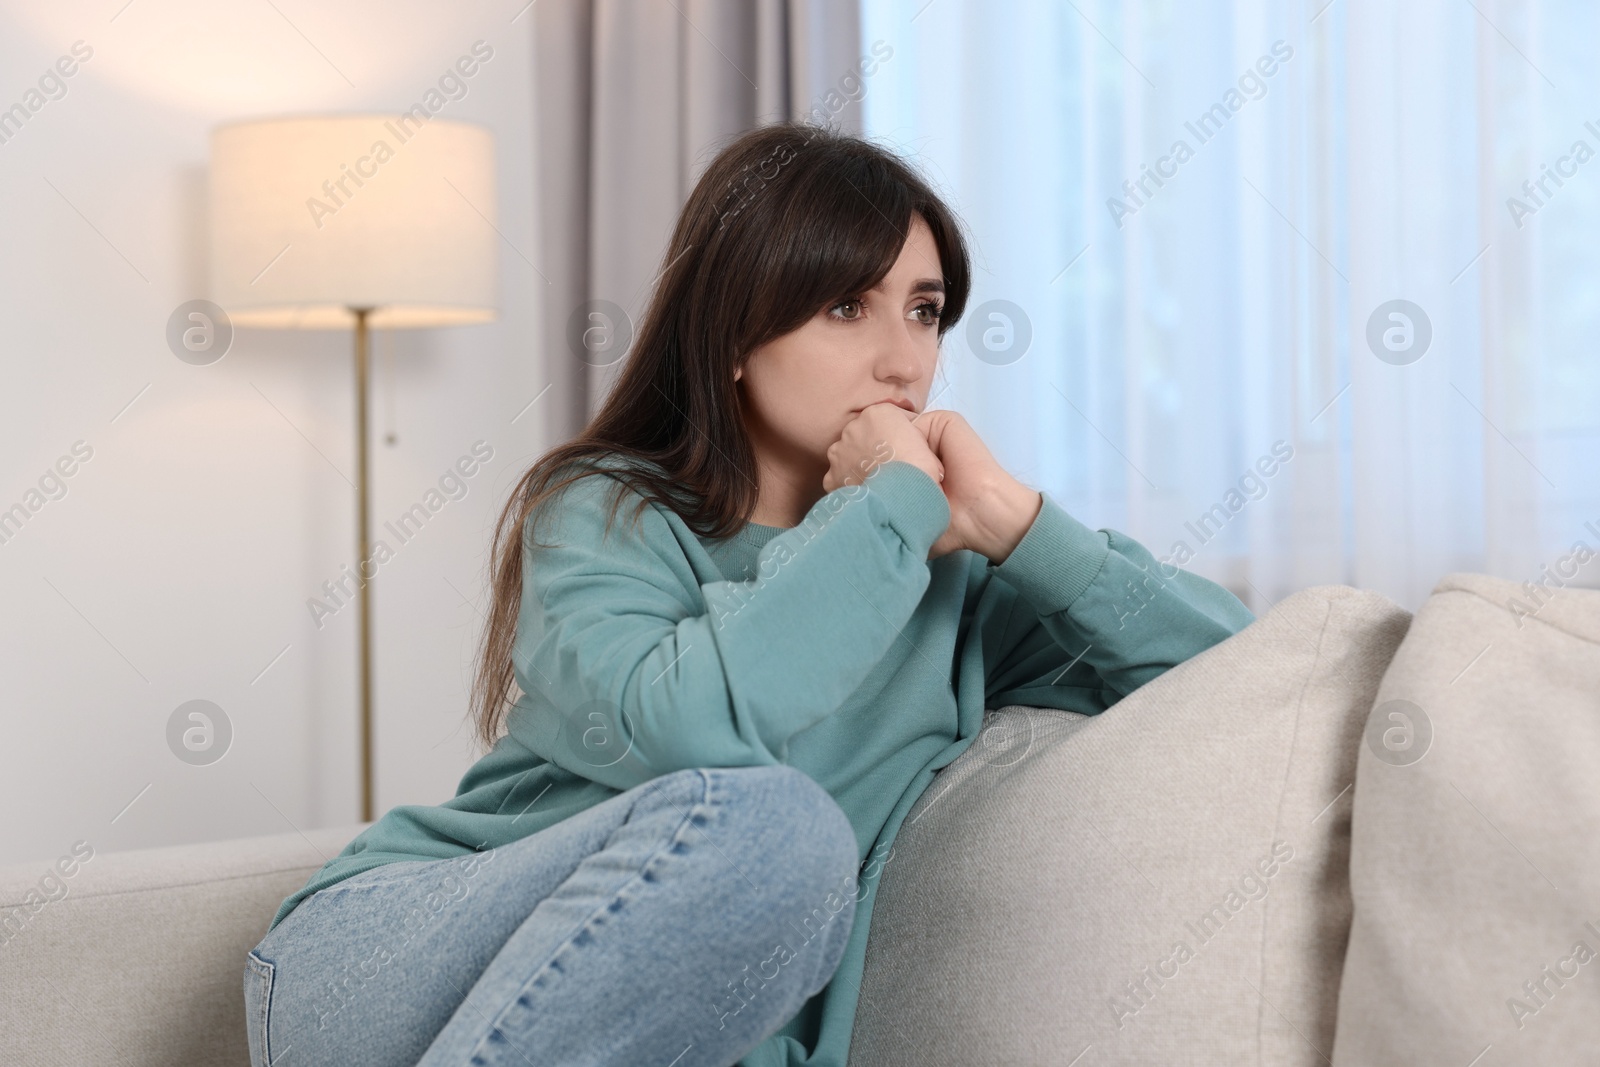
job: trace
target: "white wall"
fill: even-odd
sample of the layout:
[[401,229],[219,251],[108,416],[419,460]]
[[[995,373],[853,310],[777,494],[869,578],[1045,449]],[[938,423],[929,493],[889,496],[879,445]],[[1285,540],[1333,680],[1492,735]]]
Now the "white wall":
[[[0,863],[55,857],[80,838],[105,851],[346,824],[358,818],[354,607],[316,626],[306,600],[355,557],[351,338],[334,332],[242,330],[221,362],[199,367],[177,360],[165,343],[166,320],[179,303],[207,295],[206,173],[209,129],[220,121],[276,113],[403,109],[481,38],[495,53],[441,115],[489,125],[497,143],[500,243],[500,319],[492,325],[377,335],[373,407],[374,527],[412,505],[478,439],[492,444],[495,458],[382,569],[374,583],[378,808],[446,800],[477,752],[464,713],[480,616],[489,523],[515,476],[545,446],[541,402],[510,422],[545,385],[535,357],[538,289],[532,150],[531,16],[514,3],[213,4],[199,1],[4,2],[0,2],[0,109],[12,106],[80,39],[94,54],[0,151],[0,509],[25,500],[49,466],[81,439],[94,453],[0,550]],[[169,751],[165,728],[174,708],[194,698],[216,702],[235,732],[221,761],[192,767]]]

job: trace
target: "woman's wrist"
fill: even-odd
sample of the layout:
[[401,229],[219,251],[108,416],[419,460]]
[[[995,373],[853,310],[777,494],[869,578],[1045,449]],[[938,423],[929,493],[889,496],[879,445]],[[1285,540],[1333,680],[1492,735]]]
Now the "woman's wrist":
[[998,565],[1002,564],[1026,534],[1041,510],[1043,502],[1042,494],[1008,476],[992,489],[981,496],[974,513],[974,524],[977,543],[969,546]]

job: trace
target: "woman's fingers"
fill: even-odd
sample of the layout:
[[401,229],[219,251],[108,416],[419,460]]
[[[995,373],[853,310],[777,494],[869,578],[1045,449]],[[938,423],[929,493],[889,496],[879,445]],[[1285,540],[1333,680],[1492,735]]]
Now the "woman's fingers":
[[922,411],[911,420],[927,441],[930,448],[937,454],[938,450],[938,443],[946,418],[949,413],[940,409]]
[[903,460],[924,470],[929,476],[942,483],[945,469],[908,413],[897,407],[886,404],[874,404],[867,407],[845,426],[840,437],[828,450],[829,470],[824,480],[824,491],[864,480],[878,465],[895,460]]

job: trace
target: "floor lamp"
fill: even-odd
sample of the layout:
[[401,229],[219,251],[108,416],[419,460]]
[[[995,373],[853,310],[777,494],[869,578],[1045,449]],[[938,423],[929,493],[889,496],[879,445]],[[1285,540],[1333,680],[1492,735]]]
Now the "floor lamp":
[[494,320],[497,300],[496,196],[492,134],[481,126],[432,118],[421,104],[408,113],[285,117],[223,124],[211,134],[210,187],[211,297],[238,327],[354,330],[358,640],[361,819],[370,822],[374,814],[369,515],[368,400],[369,329],[470,325]]

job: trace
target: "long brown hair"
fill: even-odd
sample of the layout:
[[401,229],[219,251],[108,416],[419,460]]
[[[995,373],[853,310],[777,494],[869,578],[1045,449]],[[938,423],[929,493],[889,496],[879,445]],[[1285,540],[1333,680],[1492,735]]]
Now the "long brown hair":
[[[724,538],[748,523],[759,498],[755,455],[744,424],[733,374],[755,349],[804,325],[817,311],[868,291],[894,267],[916,213],[928,224],[938,248],[945,289],[939,339],[963,314],[970,287],[970,260],[959,221],[920,176],[895,154],[869,141],[809,123],[785,122],[758,127],[732,139],[708,166],[683,207],[662,259],[663,269],[625,364],[597,413],[579,435],[541,455],[513,489],[495,528],[490,557],[493,603],[485,626],[471,699],[480,742],[491,748],[503,726],[516,684],[511,654],[523,588],[525,551],[542,547],[526,526],[547,499],[594,471],[584,460],[610,459],[608,475],[618,480],[605,527],[609,533],[626,485],[641,497],[633,517],[652,501],[672,510],[699,536]],[[570,466],[576,473],[555,481]]]

